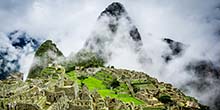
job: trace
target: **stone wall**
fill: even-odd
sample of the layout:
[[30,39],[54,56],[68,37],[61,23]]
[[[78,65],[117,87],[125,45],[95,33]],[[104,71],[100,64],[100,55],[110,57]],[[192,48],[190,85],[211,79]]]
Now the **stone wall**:
[[65,96],[65,92],[63,91],[57,92],[53,92],[45,91],[45,94],[48,102],[53,103],[58,101],[59,99],[60,98]]

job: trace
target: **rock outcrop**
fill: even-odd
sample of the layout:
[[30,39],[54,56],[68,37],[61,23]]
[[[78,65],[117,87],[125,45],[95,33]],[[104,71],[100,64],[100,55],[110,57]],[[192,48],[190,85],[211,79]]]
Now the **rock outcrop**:
[[163,57],[165,62],[167,63],[173,59],[177,57],[180,57],[184,52],[186,48],[186,45],[182,44],[184,43],[178,42],[168,38],[164,38],[163,41],[168,44],[169,48],[171,51],[172,52],[166,53],[166,54],[161,57]]

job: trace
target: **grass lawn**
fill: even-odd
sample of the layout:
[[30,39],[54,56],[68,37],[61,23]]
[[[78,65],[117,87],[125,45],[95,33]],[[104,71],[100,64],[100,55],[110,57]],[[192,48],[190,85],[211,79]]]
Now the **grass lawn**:
[[[144,104],[144,102],[137,99],[131,96],[129,95],[131,94],[116,94],[116,90],[113,90],[107,89],[106,85],[102,82],[104,81],[98,79],[94,77],[89,77],[83,80],[81,80],[77,79],[76,74],[74,71],[70,71],[72,72],[67,73],[68,77],[72,80],[77,80],[78,83],[82,83],[81,82],[85,84],[91,92],[92,91],[97,90],[102,97],[108,97],[115,98],[124,102],[132,102],[136,105]],[[120,89],[127,89],[126,85],[122,84],[121,86],[122,88]]]
[[98,90],[99,94],[103,97],[108,97],[115,98],[124,102],[134,102],[135,106],[136,105],[144,104],[144,102],[137,99],[133,97],[128,94],[115,94],[115,91],[107,89],[101,89],[103,90]]
[[69,72],[68,71],[67,75],[70,80],[77,80],[76,73],[73,71]]
[[99,94],[103,97],[107,97],[116,98],[117,97],[117,93],[116,95],[115,92],[113,90],[107,89],[101,89],[103,90],[98,90]]
[[135,106],[136,105],[144,104],[144,102],[137,99],[127,94],[119,94],[117,98],[120,100],[122,100],[124,102],[134,102]]
[[106,88],[104,84],[103,85],[102,81],[97,79],[93,77],[89,77],[81,82],[85,83],[83,84],[86,84],[89,90],[92,91],[96,89],[98,90],[101,89],[105,89]]

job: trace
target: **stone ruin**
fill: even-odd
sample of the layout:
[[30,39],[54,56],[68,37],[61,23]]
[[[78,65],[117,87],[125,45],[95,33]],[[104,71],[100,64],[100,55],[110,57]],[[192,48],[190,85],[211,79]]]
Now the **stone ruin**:
[[[120,82],[124,84],[128,87],[128,91],[117,92],[120,94],[129,94],[133,97],[144,102],[144,104],[140,105],[135,105],[133,102],[127,103],[124,102],[115,98],[106,97],[102,97],[97,90],[89,91],[87,86],[80,84],[75,80],[71,80],[66,76],[64,68],[56,64],[54,70],[52,74],[49,73],[50,77],[46,77],[42,76],[41,78],[28,79],[24,82],[15,78],[11,78],[6,80],[0,81],[0,110],[126,110],[139,110],[150,109],[153,107],[158,107],[158,110],[167,109],[173,110],[177,110],[181,109],[185,110],[184,107],[195,108],[191,110],[199,110],[199,105],[193,98],[189,100],[185,98],[186,96],[176,88],[173,88],[171,84],[160,82],[153,78],[141,72],[130,71],[122,69],[106,68],[91,68],[80,70],[74,70],[79,75],[92,76],[100,71],[110,74]],[[168,95],[177,101],[175,105],[169,105],[162,103],[159,99],[159,97],[164,95],[164,94]],[[53,75],[58,76],[54,79]]]
[[25,83],[21,80],[17,80],[13,78],[6,80],[0,82],[0,86],[2,87],[0,93],[0,110],[99,110],[120,109],[125,109],[129,108],[133,110],[134,109],[134,105],[130,104],[124,104],[123,102],[113,98],[102,98],[100,94],[96,91],[92,92],[89,91],[86,85],[79,87],[77,83],[68,79],[64,75],[65,71],[62,67],[58,66],[55,70],[59,70],[58,79],[54,80],[51,76],[45,79],[43,78],[27,79]]

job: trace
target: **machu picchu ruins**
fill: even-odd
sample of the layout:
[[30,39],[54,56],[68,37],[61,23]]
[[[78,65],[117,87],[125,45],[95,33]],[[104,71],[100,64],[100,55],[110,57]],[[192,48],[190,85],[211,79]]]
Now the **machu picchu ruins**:
[[12,77],[6,80],[2,80],[0,83],[1,88],[0,93],[0,109],[3,110],[204,110],[205,106],[199,104],[197,100],[192,97],[186,96],[179,90],[175,88],[170,84],[159,82],[155,79],[142,72],[131,71],[123,69],[116,69],[113,67],[99,67],[83,68],[77,67],[69,73],[65,73],[65,68],[59,65],[48,65],[47,70],[47,77],[44,72],[42,76],[34,78],[28,78],[24,83],[22,79],[19,80]]

